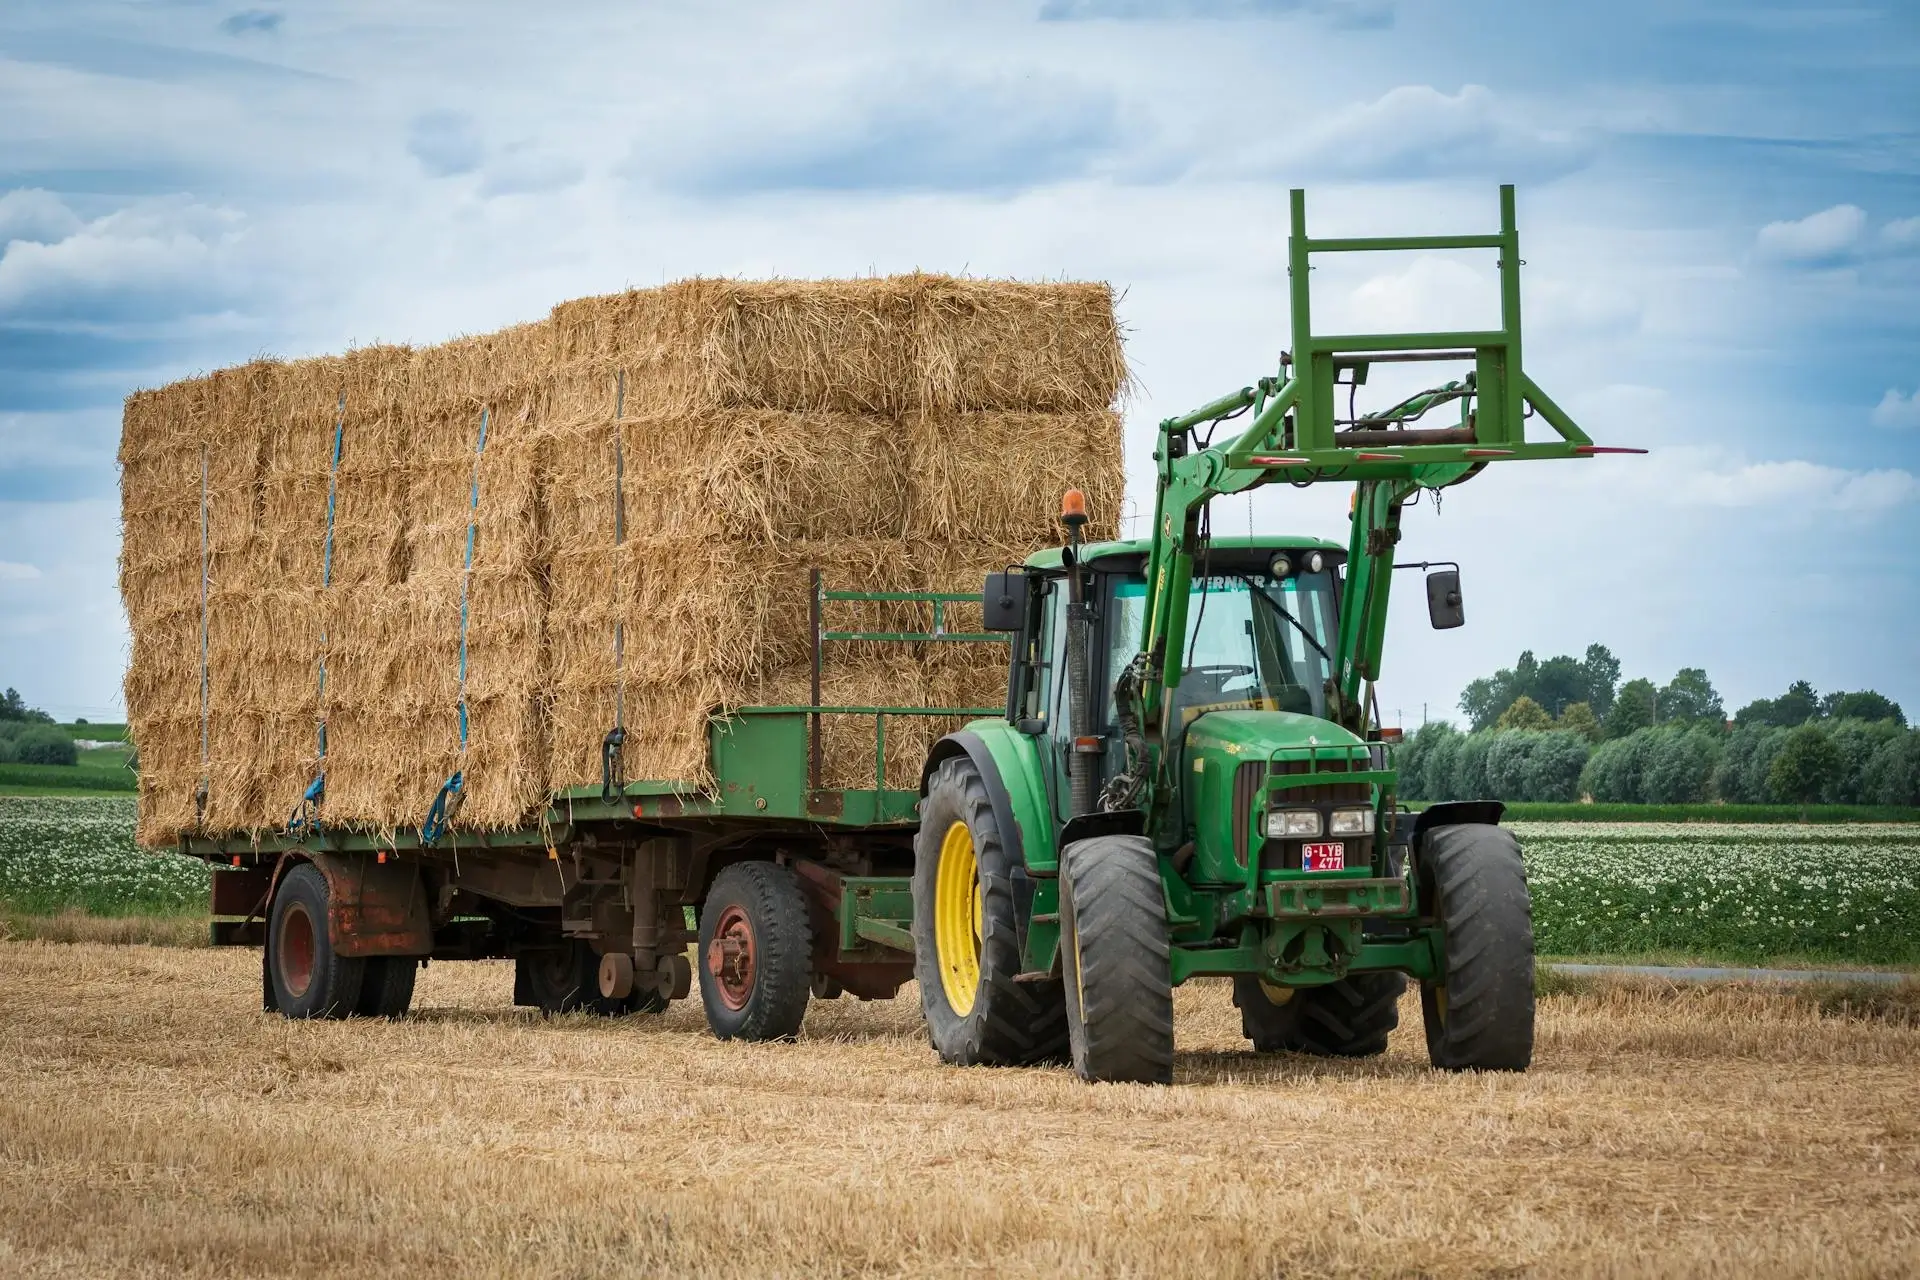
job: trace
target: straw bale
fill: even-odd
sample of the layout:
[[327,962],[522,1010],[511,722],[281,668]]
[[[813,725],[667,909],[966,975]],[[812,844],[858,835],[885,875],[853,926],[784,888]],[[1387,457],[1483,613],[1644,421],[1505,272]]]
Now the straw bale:
[[[524,820],[550,788],[598,782],[601,737],[621,713],[629,729],[624,768],[632,779],[706,781],[709,717],[750,702],[806,699],[811,568],[830,589],[977,591],[981,575],[1056,541],[1059,490],[1085,488],[1099,528],[1119,513],[1119,420],[1109,411],[1126,378],[1105,286],[1033,285],[918,275],[831,282],[701,280],[561,304],[549,320],[424,348],[375,347],[293,362],[258,361],[128,398],[123,434],[123,590],[135,637],[127,713],[143,755],[142,838],[172,838],[193,825],[192,790],[206,774],[209,826],[237,830],[282,822],[316,770],[315,721],[327,719],[328,821],[413,826],[454,768],[468,778],[458,826],[483,828]],[[1003,697],[1004,645],[837,642],[828,646],[824,696],[829,703],[994,705]],[[933,621],[924,605],[832,602],[823,620],[828,630],[924,631]],[[203,459],[209,544],[210,758],[199,755],[200,521]],[[871,720],[827,729],[829,781],[870,786]],[[951,724],[902,716],[888,722],[889,785],[912,786],[923,747]],[[624,545],[614,545],[615,433],[623,459]],[[329,489],[334,493],[332,585],[322,588]],[[949,608],[948,630],[977,629],[977,609]],[[460,752],[456,706],[469,704],[469,747]],[[625,660],[615,662],[615,624],[625,629]],[[460,681],[463,600],[467,671]],[[488,445],[474,456],[483,411]]]
[[210,710],[208,721],[208,756],[205,768],[207,799],[202,828],[211,831],[242,831],[263,827],[269,820],[265,814],[264,782],[258,762],[265,751],[265,716],[250,709],[222,706]]
[[1088,536],[1114,537],[1124,493],[1121,422],[1118,413],[1103,409],[1077,413],[990,411],[933,416],[904,423],[912,485],[908,532],[918,540],[962,546],[1015,545],[1031,549],[1057,543],[1062,535],[1058,515],[1061,496],[1069,487],[1084,490],[1093,522]]
[[1068,413],[1105,410],[1117,402],[1127,389],[1127,376],[1111,290],[1105,283],[1037,283],[924,276],[916,306],[922,403],[918,407],[929,413],[1000,409]]
[[[683,679],[659,683],[645,682],[629,685],[626,691],[628,738],[623,751],[624,772],[629,781],[685,781],[698,788],[712,783],[708,744],[709,717],[727,703],[727,690],[716,680]],[[600,781],[599,742],[596,736],[590,767],[550,780],[554,787],[595,784]]]
[[144,726],[139,745],[136,840],[144,846],[162,846],[174,843],[197,825],[195,798],[199,774],[199,722],[197,714],[150,718]]
[[496,829],[519,824],[540,807],[548,793],[543,705],[536,696],[504,696],[471,700],[469,705],[470,745],[462,761],[463,797],[456,816],[456,826],[465,829]]
[[423,821],[437,789],[458,766],[458,743],[455,710],[451,705],[426,707],[408,699],[386,705],[357,703],[328,708],[325,813],[328,822],[360,824],[383,829],[414,827]]
[[539,382],[551,372],[554,362],[551,325],[542,321],[522,324],[489,333],[465,336],[414,351],[407,372],[407,401],[425,410],[431,406],[463,401],[476,407],[495,398],[503,387],[526,386]]
[[552,311],[556,357],[563,361],[605,361],[628,370],[630,396],[639,387],[649,403],[677,406],[743,407],[887,414],[922,414],[977,409],[1076,411],[1108,408],[1125,390],[1126,374],[1110,291],[1105,285],[1033,284],[918,274],[834,281],[741,281],[701,279],[560,304]]

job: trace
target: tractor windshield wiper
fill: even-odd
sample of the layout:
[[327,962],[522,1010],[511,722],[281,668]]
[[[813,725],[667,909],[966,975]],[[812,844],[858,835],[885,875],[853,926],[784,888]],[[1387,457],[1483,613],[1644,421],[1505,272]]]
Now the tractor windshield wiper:
[[1330,654],[1308,628],[1275,599],[1266,592],[1256,579],[1247,575],[1236,575],[1248,585],[1250,593],[1263,601],[1280,617],[1293,626],[1312,648],[1332,667],[1333,661]]

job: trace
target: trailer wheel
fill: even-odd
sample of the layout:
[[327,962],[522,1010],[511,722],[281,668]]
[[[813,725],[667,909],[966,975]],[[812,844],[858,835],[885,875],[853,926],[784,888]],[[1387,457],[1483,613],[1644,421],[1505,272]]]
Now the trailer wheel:
[[364,960],[339,956],[333,949],[328,932],[329,887],[323,874],[310,863],[301,863],[282,876],[269,917],[266,953],[275,1006],[287,1018],[344,1018],[355,1012],[360,998],[366,965]]
[[700,912],[700,989],[708,1023],[716,1038],[753,1041],[790,1040],[797,1035],[806,1011],[812,984],[812,930],[807,903],[791,870],[773,863],[756,861],[727,866],[715,879]]
[[1437,1068],[1523,1071],[1529,1066],[1534,1038],[1534,953],[1529,892],[1519,846],[1512,833],[1492,825],[1466,824],[1436,828],[1425,835],[1424,871],[1434,897],[1433,910],[1445,932],[1442,980],[1423,984],[1422,1004],[1430,1061]]
[[957,1065],[1021,1065],[1065,1060],[1067,1035],[1064,987],[1060,980],[1016,981],[1021,965],[1011,881],[1012,861],[978,766],[964,755],[940,763],[930,779],[915,845],[912,933],[915,945],[914,966],[930,1041],[944,1062]]
[[410,956],[380,956],[367,958],[359,999],[354,1011],[359,1016],[395,1019],[405,1016],[410,1008],[419,966],[418,958]]
[[1363,1057],[1384,1053],[1390,1033],[1398,1026],[1398,1002],[1407,987],[1404,975],[1389,972],[1356,974],[1327,985],[1281,989],[1278,1001],[1260,979],[1249,974],[1234,978],[1234,1003],[1242,1012],[1243,1032],[1257,1052],[1289,1052],[1328,1057]]
[[556,946],[533,948],[515,954],[515,1003],[535,1007],[550,1016],[579,1011],[611,1017],[630,1012],[653,1012],[665,1005],[648,1002],[651,992],[614,999],[601,996],[598,990],[600,958],[584,941],[566,940]]
[[1063,850],[1061,871],[1062,947],[1072,1061],[1080,1078],[1090,1081],[1169,1083],[1172,1077],[1174,1028],[1168,925],[1157,856],[1150,841],[1141,836],[1109,835],[1075,841]]

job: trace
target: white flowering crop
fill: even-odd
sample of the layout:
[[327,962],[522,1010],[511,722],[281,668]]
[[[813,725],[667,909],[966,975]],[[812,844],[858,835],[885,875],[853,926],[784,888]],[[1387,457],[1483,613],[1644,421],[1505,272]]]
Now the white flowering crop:
[[130,797],[0,797],[0,905],[22,912],[49,913],[74,907],[97,914],[165,914],[207,908],[210,870],[204,862],[168,852],[148,853],[134,845],[135,799]]
[[1536,947],[1543,953],[1574,955],[1675,950],[1751,957],[1792,954],[1864,963],[1898,964],[1920,962],[1920,826],[1851,824],[1826,826],[1593,823],[1512,823],[1522,844],[1532,893]]

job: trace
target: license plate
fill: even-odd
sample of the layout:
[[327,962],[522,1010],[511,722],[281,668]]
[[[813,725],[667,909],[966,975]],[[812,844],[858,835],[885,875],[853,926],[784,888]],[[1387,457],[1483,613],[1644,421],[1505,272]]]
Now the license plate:
[[1322,843],[1305,843],[1302,849],[1302,871],[1333,871],[1345,869],[1344,844],[1336,842]]

